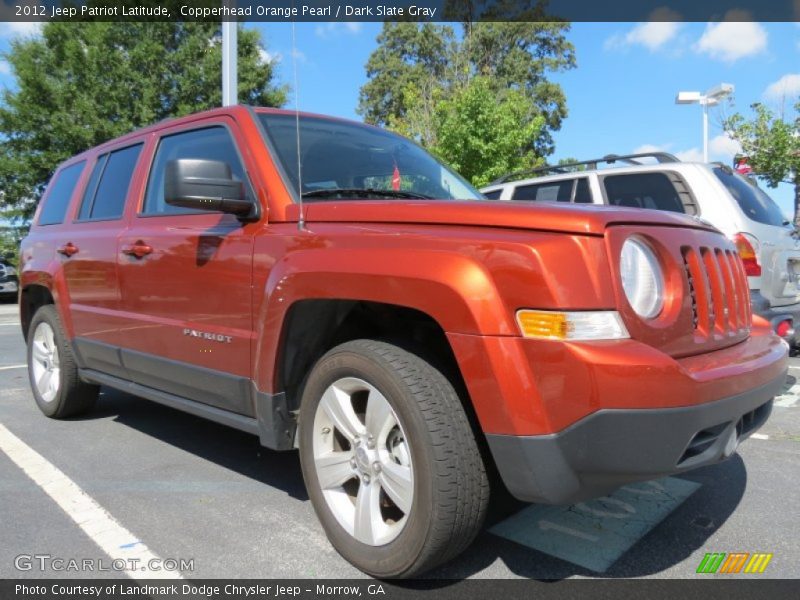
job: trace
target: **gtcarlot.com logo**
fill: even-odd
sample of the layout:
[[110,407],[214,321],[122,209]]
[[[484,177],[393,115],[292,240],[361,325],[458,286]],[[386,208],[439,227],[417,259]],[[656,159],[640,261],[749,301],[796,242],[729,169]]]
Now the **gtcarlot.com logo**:
[[697,568],[696,573],[710,574],[763,573],[774,555],[770,553],[706,553],[700,564]]
[[44,571],[71,572],[116,572],[139,571],[162,572],[192,572],[194,568],[194,559],[154,558],[143,560],[134,557],[109,559],[97,558],[69,558],[54,556],[47,554],[22,554],[15,557],[14,562],[15,568],[20,571],[31,571],[35,570]]

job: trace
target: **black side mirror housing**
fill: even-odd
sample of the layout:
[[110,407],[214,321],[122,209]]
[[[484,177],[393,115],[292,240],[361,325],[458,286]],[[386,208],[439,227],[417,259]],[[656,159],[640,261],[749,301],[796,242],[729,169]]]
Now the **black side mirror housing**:
[[255,204],[247,199],[243,182],[234,179],[229,165],[225,162],[202,159],[178,159],[167,162],[165,170],[164,189],[165,202],[170,205],[199,210],[224,212],[243,217],[251,216],[255,210]]

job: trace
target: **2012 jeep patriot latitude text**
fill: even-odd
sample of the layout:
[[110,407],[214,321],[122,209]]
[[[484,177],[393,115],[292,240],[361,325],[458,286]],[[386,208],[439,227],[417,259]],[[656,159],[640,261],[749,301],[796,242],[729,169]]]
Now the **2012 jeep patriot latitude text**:
[[604,494],[626,483],[680,472],[727,458],[766,419],[786,373],[786,347],[759,318],[752,319],[746,277],[732,244],[707,225],[684,215],[609,207],[528,205],[491,202],[413,143],[381,129],[332,118],[234,106],[162,123],[94,148],[63,163],[52,178],[22,249],[20,308],[34,398],[45,415],[58,418],[85,412],[95,403],[99,385],[106,385],[259,435],[263,446],[281,451],[298,447],[309,496],[333,546],[356,567],[379,577],[413,576],[466,549],[484,520],[494,467],[511,494],[527,502],[568,503]]

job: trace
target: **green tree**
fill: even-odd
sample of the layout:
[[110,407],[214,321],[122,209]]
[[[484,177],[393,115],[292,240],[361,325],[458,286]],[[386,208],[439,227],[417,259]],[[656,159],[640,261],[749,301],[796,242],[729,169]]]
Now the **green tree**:
[[[361,88],[358,110],[367,122],[388,127],[411,137],[441,156],[458,156],[469,152],[466,148],[450,147],[444,144],[460,144],[458,139],[448,133],[454,130],[468,132],[470,124],[467,112],[457,113],[469,107],[475,109],[480,100],[489,102],[520,118],[517,128],[531,137],[512,136],[519,145],[500,144],[493,150],[478,152],[486,163],[476,163],[472,171],[475,182],[486,179],[481,170],[488,172],[503,163],[526,167],[534,166],[554,150],[552,132],[558,130],[567,113],[565,96],[561,87],[548,79],[550,74],[575,67],[574,47],[564,36],[570,27],[563,23],[523,22],[474,22],[464,21],[459,36],[451,26],[402,22],[385,24],[377,39],[378,46],[368,60],[366,67],[368,82]],[[496,152],[505,152],[505,156],[497,157]],[[524,159],[530,160],[526,165],[519,162]]]
[[545,118],[542,114],[531,115],[531,106],[524,94],[518,90],[508,90],[499,101],[488,77],[478,76],[450,97],[438,103],[435,112],[438,134],[437,140],[429,149],[477,186],[482,186],[507,173],[540,165],[544,160],[536,155],[530,142],[537,137],[545,126]]
[[[5,56],[16,78],[16,86],[3,92],[0,102],[0,187],[4,192],[3,206],[30,215],[56,165],[74,154],[135,129],[165,119],[221,105],[221,40],[219,23],[134,22],[51,22],[44,25],[40,36],[14,40]],[[259,31],[239,29],[239,100],[244,103],[279,107],[285,100],[286,88],[275,86],[273,64],[263,59]]]
[[[749,120],[737,112],[724,120],[723,127],[730,137],[740,143],[744,153],[750,158],[749,162],[756,174],[765,179],[768,185],[773,188],[783,181],[794,184],[795,193],[794,202],[794,219],[796,225],[800,225],[800,116],[795,117],[793,122],[778,115],[761,103],[752,104],[753,116]],[[796,112],[800,115],[800,102],[795,105]]]

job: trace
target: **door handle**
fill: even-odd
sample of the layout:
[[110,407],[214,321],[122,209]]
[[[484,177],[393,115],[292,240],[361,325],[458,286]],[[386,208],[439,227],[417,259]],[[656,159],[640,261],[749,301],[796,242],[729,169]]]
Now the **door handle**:
[[68,258],[79,252],[79,248],[71,242],[69,242],[57,248],[57,252]]
[[140,259],[149,254],[153,252],[153,248],[149,245],[140,240],[129,246],[123,246],[122,253],[126,255],[136,257],[134,258]]

